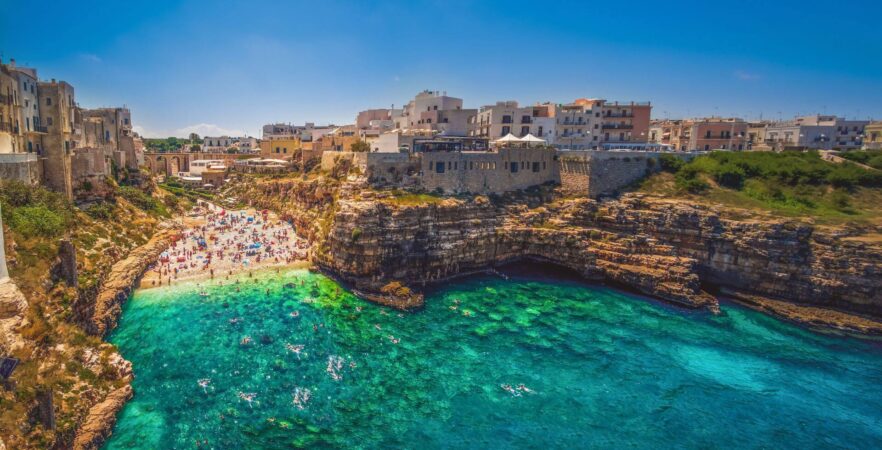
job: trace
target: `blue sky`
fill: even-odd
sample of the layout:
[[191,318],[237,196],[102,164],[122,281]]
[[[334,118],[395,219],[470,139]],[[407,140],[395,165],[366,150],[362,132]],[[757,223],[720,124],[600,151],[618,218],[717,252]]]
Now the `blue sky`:
[[276,121],[349,123],[360,109],[402,104],[422,89],[436,89],[464,99],[467,108],[502,100],[567,102],[579,97],[653,101],[653,118],[711,115],[776,118],[817,112],[882,119],[882,32],[877,28],[882,14],[882,1],[819,1],[660,2],[656,1],[405,1],[237,2],[204,0],[188,1],[112,2],[85,0],[67,3],[0,0],[0,51],[3,59],[38,68],[40,77],[64,79],[74,85],[79,104],[89,107],[127,104],[132,110],[134,124],[148,136],[201,132],[242,132],[258,135],[262,124]]

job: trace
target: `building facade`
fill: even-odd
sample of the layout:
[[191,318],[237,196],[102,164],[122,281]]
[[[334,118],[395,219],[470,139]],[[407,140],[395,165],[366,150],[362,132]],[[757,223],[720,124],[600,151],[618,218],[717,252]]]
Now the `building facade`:
[[872,122],[864,127],[864,132],[863,149],[882,149],[882,121],[877,122]]
[[740,118],[720,118],[712,117],[708,118],[679,120],[667,120],[655,122],[651,127],[649,134],[650,142],[669,146],[676,151],[747,150],[747,138],[748,124]]
[[775,149],[780,150],[791,148],[827,150],[837,149],[846,150],[860,148],[863,144],[864,128],[870,121],[848,120],[830,115],[814,115],[798,117],[789,121],[777,122],[769,125],[766,131],[766,144]]

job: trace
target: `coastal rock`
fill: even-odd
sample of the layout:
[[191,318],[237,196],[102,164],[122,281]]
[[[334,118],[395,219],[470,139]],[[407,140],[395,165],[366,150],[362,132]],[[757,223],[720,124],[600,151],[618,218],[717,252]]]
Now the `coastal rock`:
[[87,300],[82,302],[86,307],[84,324],[84,328],[91,334],[103,336],[110,330],[114,328],[121,311],[121,306],[131,293],[137,281],[144,273],[148,266],[156,261],[160,253],[168,247],[174,241],[180,238],[181,232],[176,225],[158,232],[146,243],[130,252],[127,257],[115,263],[102,283],[93,303]]
[[848,239],[850,234],[822,231],[813,225],[787,220],[735,220],[724,218],[719,210],[678,201],[628,194],[616,200],[597,201],[585,198],[550,199],[542,194],[491,200],[481,196],[465,199],[449,198],[415,204],[396,201],[394,194],[359,190],[356,186],[341,185],[335,194],[319,188],[316,181],[268,180],[245,187],[239,194],[255,205],[275,209],[290,218],[299,232],[314,243],[314,263],[369,298],[381,295],[378,288],[394,280],[415,287],[486,270],[506,263],[526,259],[547,262],[572,269],[587,279],[612,283],[658,298],[691,307],[716,308],[717,300],[707,292],[720,292],[772,299],[882,319],[882,246]]
[[95,405],[90,409],[87,417],[78,429],[73,445],[73,450],[95,450],[100,448],[111,434],[117,419],[116,415],[133,395],[133,389],[127,384],[113,391],[101,402]]
[[27,310],[28,306],[27,300],[14,282],[10,278],[0,280],[0,355],[7,355],[23,347],[24,343],[23,337],[17,331],[20,327],[26,323],[25,314]]

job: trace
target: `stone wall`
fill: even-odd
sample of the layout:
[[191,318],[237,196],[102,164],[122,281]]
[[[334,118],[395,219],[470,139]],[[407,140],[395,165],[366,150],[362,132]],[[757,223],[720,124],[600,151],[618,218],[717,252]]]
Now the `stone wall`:
[[430,152],[422,154],[421,169],[421,185],[429,191],[441,190],[445,193],[470,193],[483,194],[494,193],[498,194],[527,188],[548,183],[560,183],[560,178],[556,150],[549,148],[502,148],[495,152]]
[[[659,158],[662,154],[657,152],[629,151],[560,151],[560,159],[561,183],[564,191],[572,195],[586,195],[592,198],[596,198],[600,196],[614,194],[624,187],[660,169]],[[689,159],[695,156],[690,153],[669,153],[677,157]]]
[[18,153],[16,154],[0,154],[0,180],[16,180],[33,185],[41,184],[43,171],[42,163],[36,154],[24,153]]

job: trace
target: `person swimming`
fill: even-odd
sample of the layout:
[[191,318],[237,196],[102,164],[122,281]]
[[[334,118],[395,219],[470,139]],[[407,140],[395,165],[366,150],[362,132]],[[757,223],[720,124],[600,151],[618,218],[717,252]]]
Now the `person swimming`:
[[207,387],[209,386],[211,382],[210,378],[202,378],[204,379],[199,379],[197,383],[201,387],[202,387],[204,392],[207,393]]
[[518,390],[521,391],[528,393],[534,393],[534,391],[527,387],[523,384],[519,384],[517,387]]
[[298,359],[300,359],[301,354],[302,350],[306,347],[302,344],[299,344],[295,345],[288,343],[287,342],[285,346],[287,350],[296,354]]
[[290,313],[290,317],[296,318],[299,317],[300,314],[299,311],[293,311]]
[[241,345],[245,346],[250,344],[252,340],[250,337],[251,336],[246,336],[241,339],[240,344]]
[[501,388],[512,395],[517,397],[521,396],[521,393],[519,392],[509,384],[500,384]]

